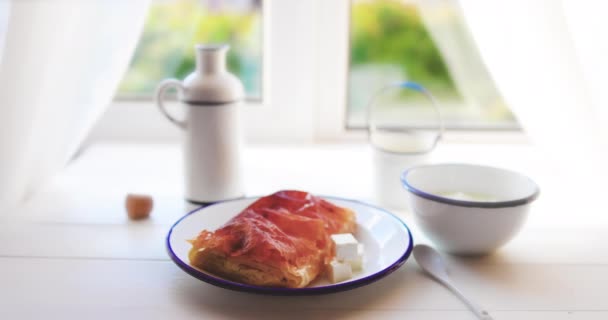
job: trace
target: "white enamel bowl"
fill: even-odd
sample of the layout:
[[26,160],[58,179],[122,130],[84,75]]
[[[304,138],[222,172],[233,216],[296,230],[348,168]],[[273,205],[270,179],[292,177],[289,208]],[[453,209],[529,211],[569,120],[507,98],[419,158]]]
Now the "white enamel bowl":
[[[516,235],[526,220],[530,205],[539,196],[539,188],[532,180],[518,173],[502,169],[484,166],[465,164],[439,164],[414,167],[402,173],[401,180],[407,192],[408,203],[417,223],[430,240],[442,250],[453,254],[476,255],[490,253],[506,243]],[[444,194],[458,192],[484,196],[482,200],[458,200]]]

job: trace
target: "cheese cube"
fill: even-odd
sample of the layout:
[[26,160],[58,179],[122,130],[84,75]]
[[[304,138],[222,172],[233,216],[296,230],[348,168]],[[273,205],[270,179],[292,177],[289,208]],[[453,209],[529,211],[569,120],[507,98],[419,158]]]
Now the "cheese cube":
[[352,276],[352,270],[350,264],[346,263],[340,262],[334,259],[330,263],[328,267],[328,277],[331,283],[336,283],[341,282],[350,279]]
[[348,233],[343,234],[335,234],[330,236],[335,245],[336,253],[336,258],[339,260],[356,260],[358,252],[358,243],[352,234]]
[[358,247],[357,258],[353,260],[345,260],[345,262],[349,263],[353,271],[361,271],[363,266],[364,247],[363,244],[359,244]]

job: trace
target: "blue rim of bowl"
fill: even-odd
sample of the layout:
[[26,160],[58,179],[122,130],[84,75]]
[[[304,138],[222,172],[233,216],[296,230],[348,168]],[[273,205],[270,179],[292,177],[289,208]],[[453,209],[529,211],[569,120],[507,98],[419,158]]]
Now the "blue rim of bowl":
[[[449,163],[443,163],[445,164],[426,165],[416,166],[404,171],[400,177],[403,187],[412,193],[426,199],[442,203],[464,207],[485,208],[502,208],[519,206],[531,203],[532,202],[537,199],[540,194],[540,190],[537,184],[530,178],[514,171],[495,167],[471,164]],[[484,168],[502,171],[521,176],[527,179],[534,187],[534,191],[531,195],[513,200],[492,202],[460,200],[440,196],[427,192],[423,191],[411,185],[407,179],[408,174],[416,169],[428,167],[435,167],[438,166],[463,166]]]
[[244,284],[228,280],[200,271],[178,258],[171,246],[170,241],[173,230],[183,219],[200,210],[228,202],[261,198],[259,197],[249,197],[233,200],[221,201],[204,207],[198,208],[186,214],[173,224],[166,237],[166,244],[167,252],[172,261],[180,268],[187,273],[197,279],[222,288],[236,291],[261,294],[288,296],[326,294],[350,290],[372,283],[392,273],[402,266],[410,256],[413,249],[413,241],[412,234],[408,226],[400,219],[392,213],[387,210],[361,201],[331,196],[318,196],[322,198],[338,200],[356,203],[373,208],[385,213],[394,219],[404,227],[408,235],[408,246],[403,255],[389,266],[371,275],[358,279],[352,281],[317,287],[292,288],[266,287]]

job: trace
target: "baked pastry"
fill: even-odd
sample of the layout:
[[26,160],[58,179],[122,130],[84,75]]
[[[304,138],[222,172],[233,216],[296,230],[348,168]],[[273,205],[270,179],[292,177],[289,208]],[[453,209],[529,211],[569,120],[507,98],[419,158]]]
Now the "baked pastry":
[[306,286],[325,270],[325,266],[330,262],[336,252],[329,235],[339,233],[354,233],[356,228],[355,217],[353,210],[337,206],[323,199],[302,191],[280,191],[271,195],[260,198],[216,231],[203,230],[196,239],[191,241],[192,247],[189,253],[189,260],[193,266],[235,281],[260,286],[300,288]]

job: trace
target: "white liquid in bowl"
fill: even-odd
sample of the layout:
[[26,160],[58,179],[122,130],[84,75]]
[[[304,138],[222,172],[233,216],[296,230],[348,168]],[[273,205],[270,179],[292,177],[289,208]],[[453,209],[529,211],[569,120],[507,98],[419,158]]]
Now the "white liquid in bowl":
[[480,202],[496,202],[501,200],[491,195],[482,193],[465,192],[457,191],[448,191],[446,192],[439,192],[437,193],[439,196],[455,200],[471,201]]

